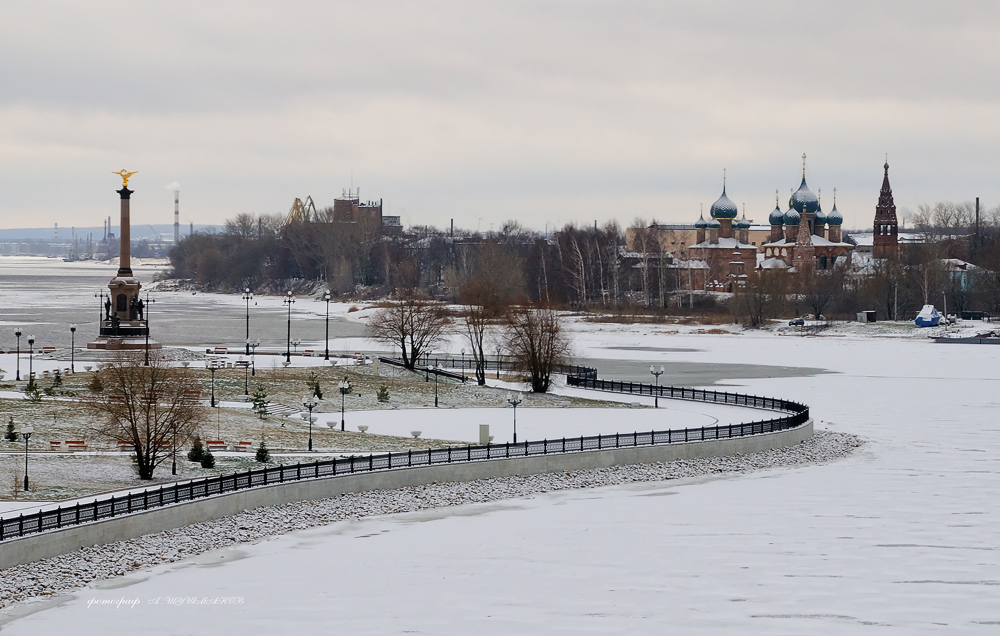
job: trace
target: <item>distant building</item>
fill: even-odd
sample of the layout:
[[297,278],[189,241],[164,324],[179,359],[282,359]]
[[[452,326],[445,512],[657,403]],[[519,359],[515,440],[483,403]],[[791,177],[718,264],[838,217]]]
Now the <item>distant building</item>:
[[338,222],[357,222],[376,221],[378,225],[382,225],[382,200],[362,203],[359,197],[359,191],[345,190],[340,198],[335,199],[333,209],[333,221]]
[[898,251],[898,229],[896,213],[892,192],[888,178],[888,162],[884,166],[885,171],[874,220],[873,233],[874,237],[873,246],[873,257],[878,258],[886,258],[895,255]]
[[763,245],[764,269],[787,269],[797,271],[804,269],[828,270],[833,268],[838,261],[849,259],[854,245],[843,240],[842,233],[843,216],[836,207],[836,190],[832,209],[829,214],[823,212],[819,198],[808,187],[805,174],[805,155],[803,155],[803,174],[799,188],[790,197],[787,210],[782,212],[776,199],[776,206],[769,216],[771,230],[768,242]]

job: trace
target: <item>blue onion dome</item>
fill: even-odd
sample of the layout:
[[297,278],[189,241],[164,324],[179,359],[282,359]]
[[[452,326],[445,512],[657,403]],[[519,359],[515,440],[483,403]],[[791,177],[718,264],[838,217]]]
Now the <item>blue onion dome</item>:
[[777,225],[778,226],[783,225],[784,221],[784,213],[780,209],[780,207],[776,205],[775,209],[770,213],[769,218],[769,223],[773,226]]
[[695,228],[698,229],[704,229],[708,226],[707,222],[703,219],[703,213],[695,223]]
[[798,190],[792,196],[792,206],[799,214],[808,213],[814,214],[819,208],[818,198],[808,187],[806,181],[804,174]]
[[752,226],[749,220],[747,220],[744,213],[743,217],[733,225],[738,229],[748,229]]
[[828,221],[828,215],[821,210],[821,204],[817,204],[817,210],[814,217],[816,223],[820,225],[825,225]]
[[837,209],[836,203],[835,202],[832,211],[826,216],[826,222],[831,226],[841,226],[843,223],[843,217],[841,213]]
[[737,207],[728,197],[724,186],[722,196],[711,206],[710,211],[711,216],[716,219],[735,219],[738,213]]
[[717,229],[721,227],[721,224],[717,219],[713,218],[707,222],[706,224],[708,229]]
[[784,214],[784,225],[795,226],[799,225],[800,221],[800,215],[794,208],[790,207]]

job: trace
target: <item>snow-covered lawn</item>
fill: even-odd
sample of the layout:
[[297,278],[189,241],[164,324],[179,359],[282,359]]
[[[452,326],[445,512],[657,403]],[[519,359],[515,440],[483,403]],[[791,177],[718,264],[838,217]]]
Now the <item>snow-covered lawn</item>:
[[[622,357],[666,364],[676,360],[824,367],[837,373],[733,382],[746,391],[808,402],[819,426],[862,435],[870,443],[854,458],[826,465],[781,469],[726,478],[610,487],[338,523],[260,543],[204,555],[183,566],[163,566],[149,574],[114,583],[114,589],[88,589],[67,597],[62,605],[6,625],[9,634],[106,633],[109,626],[153,634],[183,632],[186,626],[287,633],[308,632],[477,634],[606,632],[651,633],[994,633],[1000,623],[1000,426],[997,415],[1000,374],[996,347],[947,345],[903,339],[811,338],[746,333],[732,336],[661,335],[618,327],[589,327],[576,338],[581,353],[596,357]],[[241,597],[242,605],[165,605],[167,597]],[[140,598],[135,608],[87,607],[90,598]],[[695,351],[621,351],[610,346],[691,349]],[[634,410],[619,410],[620,425],[629,431]]]

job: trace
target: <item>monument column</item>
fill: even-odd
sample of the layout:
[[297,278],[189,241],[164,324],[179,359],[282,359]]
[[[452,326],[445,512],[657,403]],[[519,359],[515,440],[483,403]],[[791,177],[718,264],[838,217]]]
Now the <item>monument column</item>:
[[130,265],[130,196],[133,191],[129,190],[126,183],[121,190],[116,191],[120,196],[120,260],[118,272],[118,276],[126,276],[131,277],[133,274]]

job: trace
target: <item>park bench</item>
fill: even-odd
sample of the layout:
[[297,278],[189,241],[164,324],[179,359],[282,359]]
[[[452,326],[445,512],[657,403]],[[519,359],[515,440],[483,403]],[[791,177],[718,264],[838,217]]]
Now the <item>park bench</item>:
[[224,441],[218,440],[206,440],[205,444],[207,448],[210,452],[227,451],[227,445]]
[[237,452],[246,452],[252,449],[252,442],[246,441],[242,441],[235,444],[233,450]]
[[53,353],[57,350],[55,346],[43,346],[42,349],[43,354]]
[[50,441],[50,450],[53,451],[60,451],[62,447],[62,443],[59,441]]
[[131,441],[123,440],[118,440],[116,446],[117,444],[117,450],[123,452],[128,452],[133,450],[134,446]]
[[87,451],[87,446],[85,440],[66,440],[65,445],[66,449],[75,452],[83,452]]
[[184,401],[188,403],[198,403],[200,400],[201,391],[195,390],[184,390]]
[[218,346],[214,348],[214,354],[217,355],[227,355],[228,353],[228,349],[229,348],[225,347]]

